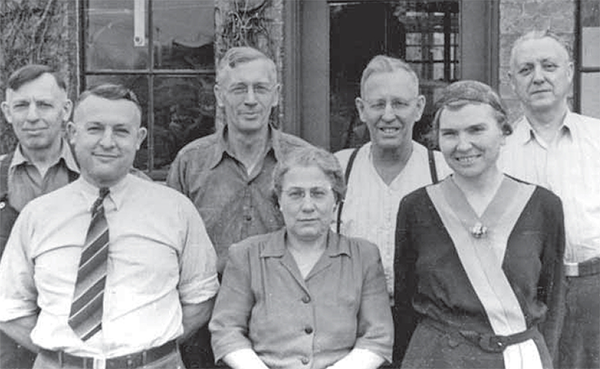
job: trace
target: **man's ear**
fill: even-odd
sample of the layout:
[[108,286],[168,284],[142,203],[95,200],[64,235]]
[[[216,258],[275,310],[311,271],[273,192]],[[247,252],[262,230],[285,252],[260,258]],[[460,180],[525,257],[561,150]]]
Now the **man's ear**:
[[139,127],[137,135],[138,135],[137,139],[136,150],[139,150],[143,142],[147,135],[147,129],[144,127]]
[[274,99],[271,105],[271,107],[274,107],[278,105],[281,89],[281,84],[277,84],[274,89],[275,89],[274,94]]
[[358,97],[355,99],[355,103],[358,113],[359,113],[359,117],[362,122],[366,122],[366,118],[364,117],[365,103],[361,98],[362,97]]
[[70,144],[73,146],[75,145],[75,138],[77,134],[77,131],[76,124],[69,120],[66,126],[66,130],[67,138]]
[[214,88],[214,92],[217,104],[217,105],[219,108],[223,108],[224,104],[224,101],[223,92],[221,88],[218,84],[215,84]]
[[9,105],[6,101],[3,101],[0,105],[0,107],[6,119],[9,124],[12,124],[12,116],[10,112]]
[[68,122],[71,116],[72,111],[73,107],[73,104],[71,100],[68,99],[64,102],[63,107],[63,122]]

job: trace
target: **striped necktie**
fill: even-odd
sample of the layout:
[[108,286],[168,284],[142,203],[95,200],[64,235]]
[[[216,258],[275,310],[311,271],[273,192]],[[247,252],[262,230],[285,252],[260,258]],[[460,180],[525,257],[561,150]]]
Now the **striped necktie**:
[[103,201],[109,192],[109,188],[101,188],[99,196],[92,206],[92,217],[80,259],[74,295],[69,316],[68,324],[84,342],[102,329],[103,299],[106,280],[109,245],[109,237],[108,226],[105,216]]

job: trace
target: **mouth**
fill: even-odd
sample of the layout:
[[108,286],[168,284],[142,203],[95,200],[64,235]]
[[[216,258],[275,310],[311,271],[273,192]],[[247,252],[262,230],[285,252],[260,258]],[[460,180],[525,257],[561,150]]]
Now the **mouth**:
[[531,92],[532,95],[547,93],[551,92],[551,90],[539,90]]
[[400,129],[399,127],[381,127],[377,129],[379,130],[379,131],[387,135],[392,135],[397,133],[401,130]]
[[480,157],[482,155],[476,154],[478,155],[471,155],[465,156],[455,157],[455,160],[459,163],[464,165],[468,165],[472,163]]
[[101,161],[106,161],[106,162],[114,160],[118,158],[118,156],[117,155],[101,154],[94,154],[92,155]]

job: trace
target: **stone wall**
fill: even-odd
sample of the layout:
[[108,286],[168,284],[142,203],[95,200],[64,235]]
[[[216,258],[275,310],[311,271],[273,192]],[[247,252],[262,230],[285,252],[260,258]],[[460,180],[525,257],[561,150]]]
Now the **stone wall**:
[[511,119],[515,119],[521,115],[522,110],[516,96],[513,92],[508,78],[510,53],[513,42],[521,35],[533,29],[549,29],[561,36],[569,45],[573,46],[575,31],[575,0],[500,0],[500,22],[499,26],[500,38],[499,42],[500,48],[499,54],[500,58],[499,65],[499,91],[508,109]]
[[[0,101],[4,101],[6,82],[11,73],[25,64],[34,63],[46,64],[55,67],[64,74],[68,85],[71,99],[77,94],[77,17],[76,2],[72,0],[1,0],[0,5]],[[14,148],[16,141],[12,128],[1,115],[0,120],[0,153],[4,153]]]

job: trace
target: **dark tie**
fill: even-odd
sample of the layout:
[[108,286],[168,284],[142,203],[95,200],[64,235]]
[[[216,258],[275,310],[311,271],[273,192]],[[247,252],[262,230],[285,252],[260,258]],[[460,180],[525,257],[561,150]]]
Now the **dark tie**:
[[74,295],[68,321],[69,325],[84,342],[102,329],[103,297],[106,280],[109,245],[109,237],[108,226],[105,216],[103,201],[109,192],[109,188],[101,188],[99,197],[92,206],[92,217],[80,259]]

